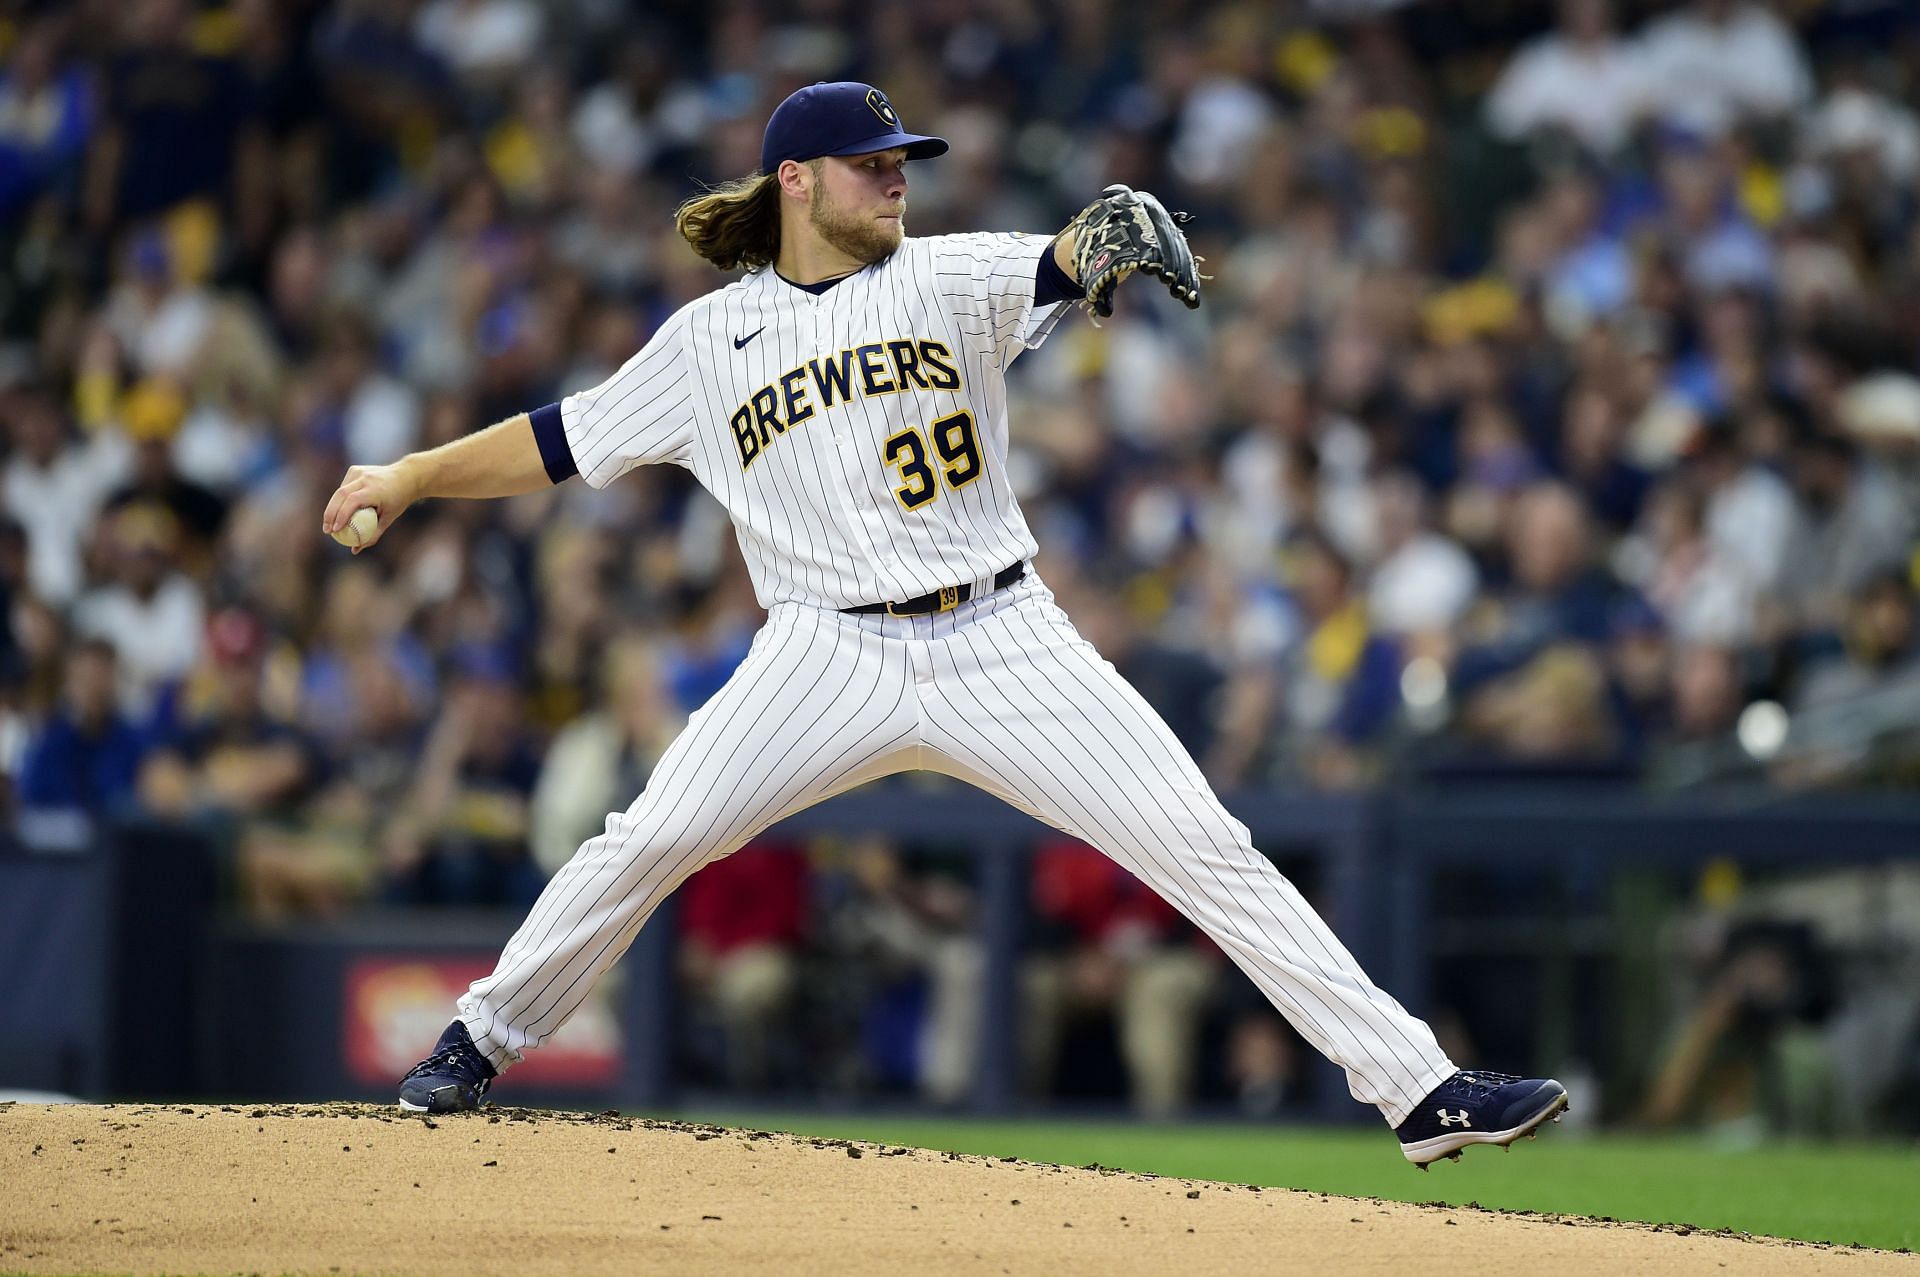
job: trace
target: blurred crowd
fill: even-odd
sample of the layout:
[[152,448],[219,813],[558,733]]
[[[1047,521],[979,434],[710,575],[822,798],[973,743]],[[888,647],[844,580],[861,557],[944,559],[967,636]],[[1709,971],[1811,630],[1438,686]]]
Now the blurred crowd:
[[[802,83],[852,77],[883,85],[911,127],[950,138],[952,154],[912,168],[910,232],[1057,228],[1111,180],[1188,207],[1212,283],[1195,315],[1133,288],[1104,327],[1072,322],[1014,369],[1012,464],[1048,579],[1091,639],[1159,709],[1219,786],[1351,788],[1473,776],[1551,775],[1644,784],[1897,785],[1920,761],[1920,629],[1915,622],[1920,463],[1920,12],[1897,0],[1482,0],[1466,5],[1375,0],[961,0],[627,5],[601,0],[0,0],[0,622],[0,768],[21,835],[51,845],[84,841],[91,820],[130,812],[204,821],[233,847],[234,891],[264,918],[366,902],[518,905],[643,782],[662,746],[739,661],[760,618],[723,515],[678,469],[642,469],[613,486],[414,509],[372,553],[354,557],[318,533],[321,507],[347,464],[387,462],[602,381],[676,308],[725,281],[675,238],[670,211],[698,185],[750,172],[770,107]],[[1027,996],[1161,1004],[1199,986],[1191,961],[1095,970],[1062,944]],[[792,945],[801,921],[774,899],[751,934],[712,936],[689,978],[727,980],[736,1028],[793,982],[774,960],[723,969],[715,954]],[[885,861],[849,852],[841,877],[887,899]],[[1191,1066],[1143,1063],[1149,1105]],[[907,912],[927,926],[959,906],[936,892]],[[1286,1043],[1255,1031],[1242,1053],[1270,1064]]]

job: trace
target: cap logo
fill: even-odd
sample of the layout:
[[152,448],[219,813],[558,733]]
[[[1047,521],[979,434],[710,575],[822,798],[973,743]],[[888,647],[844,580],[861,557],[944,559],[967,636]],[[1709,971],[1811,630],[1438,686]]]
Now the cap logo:
[[878,88],[869,90],[866,96],[866,102],[883,123],[892,129],[899,129],[900,123],[898,115],[882,92]]

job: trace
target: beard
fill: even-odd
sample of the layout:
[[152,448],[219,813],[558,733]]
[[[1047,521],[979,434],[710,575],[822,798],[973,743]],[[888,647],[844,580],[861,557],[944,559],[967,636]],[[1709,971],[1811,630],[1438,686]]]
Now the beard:
[[829,205],[822,199],[821,187],[816,183],[809,202],[809,222],[825,243],[855,260],[869,265],[884,259],[898,248],[904,236],[904,217],[890,224],[879,222],[872,217],[850,214]]

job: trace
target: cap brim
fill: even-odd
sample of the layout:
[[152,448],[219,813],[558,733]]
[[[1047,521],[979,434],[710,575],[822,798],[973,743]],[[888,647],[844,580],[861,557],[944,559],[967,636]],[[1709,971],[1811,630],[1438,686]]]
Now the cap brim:
[[894,131],[859,140],[828,153],[835,156],[862,155],[904,147],[910,160],[926,159],[945,154],[949,149],[949,143],[941,138]]

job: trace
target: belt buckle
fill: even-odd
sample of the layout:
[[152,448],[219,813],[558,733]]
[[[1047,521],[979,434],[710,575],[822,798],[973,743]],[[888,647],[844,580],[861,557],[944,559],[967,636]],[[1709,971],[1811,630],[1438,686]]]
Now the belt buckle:
[[[909,605],[891,602],[885,604],[886,612],[891,616],[908,618],[943,613],[954,610],[961,601],[960,587],[940,587],[934,596],[922,596],[922,598],[932,597],[937,601],[931,609],[902,610]],[[920,603],[922,599],[915,599],[908,603]]]

